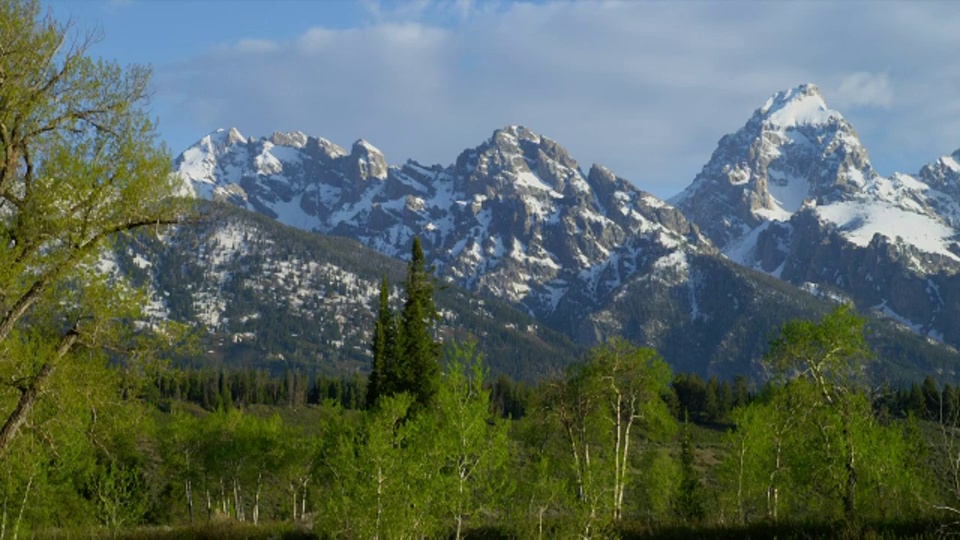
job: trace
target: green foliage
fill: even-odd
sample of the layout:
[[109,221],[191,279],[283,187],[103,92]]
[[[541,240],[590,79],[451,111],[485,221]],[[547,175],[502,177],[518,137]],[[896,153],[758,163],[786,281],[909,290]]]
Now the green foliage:
[[420,421],[427,420],[423,436],[435,438],[434,474],[442,481],[436,495],[440,502],[441,512],[456,524],[455,538],[461,538],[469,525],[477,523],[476,519],[495,514],[512,495],[513,486],[506,467],[510,455],[506,421],[493,415],[491,407],[490,392],[482,388],[486,373],[474,342],[463,345],[454,343],[448,349],[447,367],[435,398],[436,416],[432,419],[425,417]]
[[[764,362],[778,372],[780,384],[769,388],[756,401],[733,412],[736,429],[727,436],[731,451],[722,469],[727,492],[737,494],[721,502],[737,514],[740,523],[764,518],[776,520],[843,519],[850,527],[865,519],[898,519],[921,512],[922,491],[933,484],[918,461],[924,453],[916,435],[908,435],[901,423],[881,424],[874,415],[874,408],[859,383],[863,375],[865,361],[871,357],[863,336],[863,322],[844,305],[823,318],[822,322],[794,321],[787,323]],[[875,501],[867,506],[856,503],[865,500]]]
[[778,376],[802,375],[811,377],[822,389],[830,395],[862,379],[866,362],[873,356],[867,345],[863,330],[864,320],[856,314],[852,306],[842,305],[825,316],[819,323],[807,320],[795,319],[784,324],[778,336],[772,342],[764,361]]
[[36,1],[12,0],[0,4],[0,141],[0,204],[4,209],[0,230],[0,350],[6,377],[1,391],[3,425],[0,429],[0,457],[30,421],[48,388],[67,372],[66,366],[98,353],[102,346],[125,348],[124,333],[144,302],[136,291],[94,269],[99,257],[117,236],[139,229],[178,221],[189,205],[174,197],[176,180],[169,173],[170,155],[158,146],[155,128],[143,109],[150,71],[139,66],[123,67],[87,55],[94,39],[71,36],[67,26],[42,15],[43,7]]
[[681,468],[679,463],[670,453],[668,448],[656,447],[643,454],[639,469],[642,473],[637,480],[636,499],[633,505],[635,509],[635,515],[643,521],[655,525],[661,525],[673,522],[673,518],[676,514],[677,496],[681,486]]
[[563,380],[551,382],[545,390],[543,407],[553,425],[549,427],[563,438],[566,455],[560,458],[573,489],[576,504],[568,510],[578,534],[586,537],[607,534],[613,525],[623,518],[625,496],[632,481],[631,465],[640,441],[652,441],[674,431],[676,425],[663,398],[670,390],[671,371],[655,351],[636,347],[622,340],[614,340],[589,351],[585,363],[572,366]]
[[680,450],[680,467],[679,482],[676,493],[675,511],[678,517],[685,522],[696,524],[701,522],[705,516],[703,493],[700,476],[695,467],[695,457],[693,445],[689,429],[689,423],[685,422],[681,431]]
[[146,509],[147,502],[145,496],[147,491],[143,485],[144,479],[135,467],[110,462],[96,470],[94,474],[93,488],[98,516],[102,523],[109,528],[114,530],[136,524],[142,519]]
[[506,422],[492,415],[489,391],[483,389],[484,370],[475,346],[453,344],[448,351],[449,362],[433,402],[415,415],[408,414],[415,402],[411,394],[382,395],[377,407],[366,412],[359,426],[345,429],[330,446],[322,465],[334,494],[324,505],[320,518],[330,530],[363,537],[401,537],[411,533],[431,536],[447,530],[460,538],[470,526],[478,523],[501,507],[511,492],[506,470],[509,454]]

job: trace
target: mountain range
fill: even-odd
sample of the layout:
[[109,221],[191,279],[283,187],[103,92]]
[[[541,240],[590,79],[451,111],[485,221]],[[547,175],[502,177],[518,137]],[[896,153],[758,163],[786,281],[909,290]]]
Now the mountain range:
[[[194,249],[176,233],[153,252],[168,251],[162,259],[190,258],[204,281],[220,285],[190,292],[194,306],[201,297],[204,308],[176,315],[226,335],[256,333],[257,325],[236,310],[236,296],[221,297],[224,282],[259,282],[286,263],[301,266],[300,282],[317,273],[309,248],[292,257],[276,247],[297,228],[324,242],[360,242],[340,249],[379,253],[396,266],[417,235],[440,278],[470,302],[493,301],[517,309],[528,327],[550,329],[555,349],[563,338],[585,347],[617,334],[656,348],[678,369],[709,374],[758,373],[758,363],[775,328],[791,317],[817,317],[837,301],[850,300],[872,317],[870,335],[899,376],[932,369],[953,375],[960,338],[960,247],[957,243],[960,211],[960,152],[941,158],[914,175],[897,174],[885,179],[874,171],[853,127],[827,105],[815,85],[803,85],[774,95],[737,132],[722,138],[716,151],[690,186],[668,202],[657,198],[599,164],[584,168],[557,142],[522,126],[506,126],[474,148],[466,149],[449,165],[424,165],[411,160],[392,166],[375,146],[361,139],[349,148],[295,131],[254,140],[231,128],[209,134],[175,158],[174,167],[187,192],[200,199],[245,210],[228,212],[230,219],[208,221],[205,240],[217,248]],[[154,288],[157,314],[170,310],[170,288],[192,282],[160,283],[160,262],[142,263],[142,281]],[[377,269],[364,273],[365,284],[346,293],[370,320]],[[270,293],[275,303],[307,312],[317,308],[292,287]],[[272,269],[247,263],[213,279],[209,273],[221,263],[248,257],[251,250]],[[251,247],[251,239],[273,242],[269,253]],[[147,258],[139,249],[126,249],[127,258]],[[362,370],[363,351],[357,349],[353,366]],[[257,224],[237,242],[243,223]]]
[[960,178],[960,150],[922,167],[916,175],[897,173],[885,178],[875,171],[854,129],[839,113],[828,108],[815,85],[804,85],[772,96],[737,133],[723,137],[716,151],[690,186],[671,200],[729,259],[797,285],[810,283],[835,289],[864,309],[881,312],[915,331],[951,345],[960,345]]

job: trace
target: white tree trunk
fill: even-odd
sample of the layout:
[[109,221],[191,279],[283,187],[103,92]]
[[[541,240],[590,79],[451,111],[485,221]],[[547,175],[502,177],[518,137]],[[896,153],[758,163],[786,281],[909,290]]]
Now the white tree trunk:
[[259,511],[260,499],[262,484],[262,471],[258,473],[257,487],[255,494],[255,500],[253,510],[253,523],[258,526],[259,520]]
[[34,477],[32,474],[28,481],[20,507],[17,519],[14,525],[13,534],[13,539],[17,540],[19,531],[19,527],[22,520],[25,507],[27,503],[28,498]]
[[220,477],[221,502],[223,515],[229,516],[228,500],[225,489],[224,481],[222,477]]
[[303,479],[301,484],[302,486],[303,492],[301,496],[301,506],[300,517],[302,521],[306,512],[307,488],[309,480],[309,477]]
[[194,518],[194,505],[192,489],[192,485],[190,479],[187,479],[185,483],[186,496],[188,504],[188,508],[189,518],[192,522]]
[[380,534],[381,521],[382,517],[382,489],[384,480],[383,475],[382,467],[378,462],[377,471],[377,511],[376,518],[375,539],[378,539]]
[[292,519],[295,523],[297,520],[297,491],[295,486],[291,485],[292,499]]
[[235,509],[235,517],[238,521],[242,521],[242,512],[241,508],[239,490],[238,481],[236,477],[233,480],[233,494]]

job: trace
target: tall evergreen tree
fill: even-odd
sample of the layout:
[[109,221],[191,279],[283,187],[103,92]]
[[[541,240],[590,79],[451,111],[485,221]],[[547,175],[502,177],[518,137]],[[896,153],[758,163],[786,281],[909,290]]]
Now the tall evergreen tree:
[[733,408],[745,406],[749,401],[749,386],[746,377],[742,375],[738,375],[734,378],[733,399]]
[[941,391],[938,384],[934,378],[928,375],[924,380],[921,386],[921,391],[924,403],[925,413],[924,418],[941,422],[943,413],[941,399]]
[[373,354],[373,364],[365,401],[369,407],[374,405],[380,397],[406,392],[413,396],[417,406],[424,406],[429,404],[437,390],[440,373],[440,346],[433,336],[433,328],[439,317],[433,298],[434,283],[430,268],[427,266],[419,238],[415,237],[405,285],[406,298],[398,321],[389,306],[389,288],[386,278],[382,280],[377,321],[371,346]]
[[695,454],[690,430],[689,417],[685,416],[681,434],[680,463],[680,481],[675,502],[675,511],[680,518],[687,522],[699,523],[705,516],[700,476],[695,467]]
[[397,386],[390,389],[396,392],[409,392],[414,396],[418,405],[424,406],[430,402],[437,390],[440,371],[439,363],[440,353],[439,343],[435,341],[431,331],[440,317],[433,299],[434,282],[430,270],[427,266],[419,237],[414,237],[406,284],[406,300],[401,314],[398,340],[399,350],[395,379]]
[[948,383],[944,385],[942,392],[943,414],[941,422],[948,424],[954,424],[956,420],[958,411],[958,398],[954,387]]
[[397,332],[395,316],[389,305],[389,283],[385,274],[381,282],[379,300],[378,315],[375,324],[373,340],[371,345],[373,357],[371,373],[366,394],[366,402],[368,407],[375,405],[381,394],[392,394],[392,372],[396,365],[396,351]]
[[722,416],[720,396],[719,395],[719,382],[716,376],[712,376],[705,385],[703,409],[704,418],[708,421],[716,421]]

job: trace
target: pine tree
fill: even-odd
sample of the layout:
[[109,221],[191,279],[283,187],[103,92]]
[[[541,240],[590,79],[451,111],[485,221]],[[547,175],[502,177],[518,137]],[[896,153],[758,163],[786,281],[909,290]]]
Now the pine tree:
[[721,417],[725,417],[732,411],[734,404],[734,397],[733,390],[730,384],[726,379],[721,383],[719,396]]
[[688,417],[685,417],[681,432],[680,465],[681,477],[675,503],[675,510],[678,516],[687,522],[699,523],[704,517],[705,512],[699,474],[695,467],[695,456]]
[[707,421],[717,421],[721,415],[721,408],[719,394],[719,382],[716,376],[712,376],[708,381],[705,387],[704,393],[703,410],[704,416]]
[[432,336],[432,327],[440,319],[433,297],[434,284],[418,237],[414,237],[406,284],[406,300],[401,314],[398,344],[399,353],[396,364],[396,387],[390,389],[395,392],[410,392],[415,398],[417,405],[424,406],[429,404],[437,390],[440,371],[439,365],[440,349],[439,345]]
[[924,418],[932,420],[940,421],[942,416],[941,399],[941,391],[937,382],[932,376],[927,376],[922,383],[921,389],[926,415]]
[[742,375],[738,375],[734,378],[733,401],[733,408],[745,406],[749,401],[749,387],[747,379]]
[[227,379],[227,376],[222,367],[217,378],[218,384],[218,394],[219,398],[218,403],[218,409],[225,411],[230,411],[233,407],[232,396]]
[[380,397],[406,392],[412,394],[417,406],[427,406],[437,390],[440,373],[439,361],[441,349],[432,334],[433,326],[440,319],[433,298],[434,285],[430,270],[427,266],[419,238],[414,237],[411,256],[405,287],[406,298],[398,323],[389,305],[389,288],[386,278],[382,279],[378,314],[371,346],[374,358],[365,401],[368,406],[374,406]]
[[396,363],[396,335],[397,331],[395,317],[389,305],[389,284],[386,275],[383,276],[380,289],[378,315],[375,325],[373,340],[371,347],[373,356],[371,373],[369,379],[366,397],[366,403],[368,407],[374,406],[381,395],[393,393],[391,387],[392,379],[391,374]]
[[943,414],[941,422],[951,425],[955,423],[958,410],[958,401],[957,394],[953,386],[952,387],[949,383],[944,385],[942,392],[943,410]]
[[905,407],[905,413],[911,413],[921,418],[925,418],[926,406],[926,402],[923,396],[923,392],[921,388],[917,383],[913,383],[906,395]]

